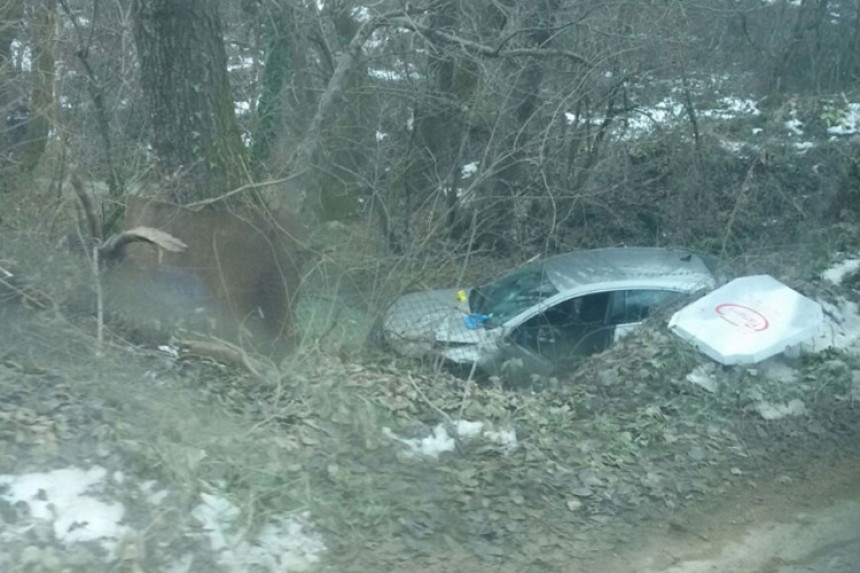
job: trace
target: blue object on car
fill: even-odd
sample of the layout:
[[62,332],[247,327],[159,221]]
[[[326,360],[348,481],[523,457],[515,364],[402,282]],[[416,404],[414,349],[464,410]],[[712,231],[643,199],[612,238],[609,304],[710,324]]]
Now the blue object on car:
[[483,327],[485,322],[489,319],[489,315],[485,314],[469,314],[465,316],[465,324],[467,329],[471,330],[475,330],[479,329]]

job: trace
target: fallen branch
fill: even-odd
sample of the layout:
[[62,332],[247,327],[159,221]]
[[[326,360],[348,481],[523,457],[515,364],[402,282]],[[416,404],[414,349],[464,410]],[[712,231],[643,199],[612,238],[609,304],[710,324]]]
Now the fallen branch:
[[188,247],[184,242],[168,233],[152,227],[141,226],[115,235],[106,240],[99,250],[99,257],[105,261],[114,261],[122,258],[128,245],[137,242],[144,242],[149,243],[169,252],[182,252]]
[[210,358],[218,362],[239,366],[258,378],[265,380],[266,378],[261,372],[265,365],[254,359],[242,348],[225,341],[214,341],[184,340],[179,343],[181,358],[189,358],[195,356]]

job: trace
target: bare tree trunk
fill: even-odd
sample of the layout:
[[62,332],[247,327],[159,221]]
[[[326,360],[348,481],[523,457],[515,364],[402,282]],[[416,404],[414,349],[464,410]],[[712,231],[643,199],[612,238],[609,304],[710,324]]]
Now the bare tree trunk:
[[[504,249],[520,241],[516,235],[521,217],[518,213],[516,196],[522,180],[522,166],[525,159],[525,146],[534,130],[528,125],[537,110],[540,90],[543,82],[545,70],[545,59],[529,55],[517,74],[513,89],[515,106],[513,116],[517,120],[507,138],[503,156],[494,183],[494,203],[489,210],[490,219],[484,227],[492,235],[483,239]],[[560,5],[560,0],[540,0],[528,8],[525,17],[529,25],[528,42],[533,48],[544,48],[551,38],[551,26]]]
[[[115,199],[121,198],[123,194],[123,183],[118,173],[114,156],[109,117],[104,95],[105,89],[104,83],[100,80],[90,60],[90,44],[92,37],[85,39],[81,33],[76,17],[65,0],[60,0],[60,5],[78,33],[79,46],[74,52],[87,78],[86,87],[93,105],[98,134],[102,142],[104,157],[104,164],[110,196]],[[96,16],[98,12],[95,8],[92,26],[96,25]]]
[[237,187],[244,179],[246,161],[227,76],[227,59],[223,39],[222,25],[217,11],[208,0],[133,0],[134,28],[144,94],[149,105],[153,136],[153,146],[166,174],[179,176],[168,191],[171,199],[179,203],[218,195]]
[[[15,114],[11,106],[15,98],[10,89],[12,77],[12,43],[15,37],[16,28],[20,25],[23,17],[23,0],[0,0],[0,110],[6,118],[12,117],[22,121],[27,117],[22,114]],[[10,158],[10,154],[17,139],[22,139],[21,134],[26,128],[25,123],[11,122],[7,121],[8,129],[0,130],[0,169],[4,170]],[[0,173],[1,178],[4,173]]]
[[32,73],[32,84],[29,111],[29,120],[26,131],[25,142],[20,158],[21,167],[29,172],[36,167],[46,148],[50,127],[54,98],[55,63],[54,56],[54,43],[56,35],[56,0],[41,0],[36,7],[31,25],[31,33],[33,54]]
[[362,47],[378,27],[384,23],[384,19],[371,19],[362,23],[349,43],[340,54],[326,88],[320,97],[317,107],[304,136],[290,162],[296,180],[293,186],[295,190],[293,197],[287,197],[282,189],[273,188],[265,197],[275,209],[283,208],[291,204],[296,204],[311,227],[325,219],[325,211],[321,195],[307,184],[307,179],[313,172],[313,165],[321,147],[323,127],[329,124],[335,115],[337,104],[341,102],[350,74],[358,63]]
[[251,160],[254,173],[258,175],[262,172],[278,134],[283,89],[289,82],[294,66],[289,39],[287,32],[290,7],[272,6],[269,16],[264,23],[265,35],[267,43],[265,65],[262,81],[262,87],[256,111],[256,120],[251,151]]

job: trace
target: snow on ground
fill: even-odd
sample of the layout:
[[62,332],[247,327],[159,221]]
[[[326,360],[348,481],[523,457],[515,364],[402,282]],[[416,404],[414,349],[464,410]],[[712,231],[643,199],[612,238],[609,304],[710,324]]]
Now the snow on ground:
[[227,67],[228,71],[231,72],[239,70],[245,70],[253,68],[254,64],[254,58],[247,56],[240,56],[231,60]]
[[310,514],[305,512],[298,516],[276,518],[267,523],[252,540],[246,539],[245,532],[237,527],[241,517],[239,509],[221,496],[202,493],[202,502],[192,511],[192,515],[201,523],[218,562],[232,571],[242,572],[262,569],[268,571],[306,571],[319,560],[326,547],[320,538],[309,531],[308,523]]
[[[444,452],[454,451],[456,444],[455,437],[451,436],[445,424],[440,423],[432,429],[429,435],[423,438],[408,439],[399,437],[389,428],[383,428],[383,432],[386,437],[406,445],[409,456],[421,456],[436,459]],[[503,452],[508,452],[514,449],[517,444],[516,431],[511,429],[494,430],[481,421],[473,422],[465,420],[451,421],[451,428],[455,436],[462,440],[470,440],[482,437],[487,440],[498,445]]]
[[825,329],[822,337],[824,344],[818,346],[817,350],[829,347],[847,351],[856,352],[860,349],[860,310],[857,303],[840,298],[834,303],[819,301],[824,311],[825,317]]
[[799,416],[806,413],[806,408],[804,402],[798,399],[794,399],[785,404],[776,404],[765,401],[760,402],[756,404],[755,409],[764,420],[775,420],[784,418],[790,416]]
[[[646,135],[659,125],[669,126],[688,120],[684,105],[680,100],[673,96],[668,96],[652,106],[642,107],[628,117],[624,137],[628,139],[635,139]],[[699,117],[722,121],[726,121],[740,117],[752,117],[760,115],[760,111],[755,100],[730,96],[725,96],[718,99],[713,107],[697,107],[696,112]],[[569,123],[574,123],[577,119],[575,115],[569,112],[564,115]],[[597,119],[594,123],[600,123],[603,119]]]
[[479,162],[475,161],[469,163],[462,166],[461,176],[465,179],[470,177],[475,174],[478,170]]
[[[860,306],[855,302],[839,297],[833,302],[819,300],[825,314],[825,330],[822,336],[826,346],[830,346],[843,350],[857,352],[860,347]],[[860,257],[854,257],[840,261],[820,274],[823,279],[837,286],[841,284],[845,277],[860,270]]]
[[407,78],[403,73],[388,69],[368,69],[368,75],[375,79],[390,81],[403,81]]
[[860,270],[860,258],[851,258],[841,261],[825,271],[821,274],[821,278],[835,285],[840,285],[845,276],[852,274]]
[[251,106],[250,102],[246,101],[234,101],[234,113],[238,116],[242,116],[251,113]]
[[743,153],[748,149],[756,149],[744,142],[740,142],[723,139],[719,143],[722,148],[728,152],[735,155],[739,155]]
[[849,103],[841,120],[835,125],[829,127],[827,131],[832,135],[852,135],[860,132],[860,103]]
[[793,118],[784,122],[784,127],[789,131],[796,135],[803,135],[803,124],[799,119]]
[[728,120],[741,116],[758,116],[760,113],[756,102],[752,99],[727,96],[719,99],[717,107],[713,109],[706,109],[699,112],[701,116],[715,119]]
[[[0,499],[30,516],[34,521],[51,524],[56,541],[66,546],[74,543],[96,541],[110,553],[116,544],[127,532],[127,528],[121,524],[126,510],[119,502],[102,500],[109,484],[105,468],[95,467],[88,470],[70,468],[16,475],[0,475]],[[6,529],[0,537],[0,543],[6,544],[12,538],[21,537],[32,525],[26,524],[21,528]]]
[[[0,527],[0,554],[10,559],[16,545],[27,542],[28,532],[43,525],[49,526],[56,543],[67,549],[78,543],[96,542],[115,560],[119,558],[115,553],[119,543],[132,533],[131,527],[124,522],[126,511],[122,503],[112,498],[112,493],[127,480],[120,471],[109,475],[106,469],[95,466],[87,470],[74,467],[15,475],[0,475],[0,508],[12,508],[20,516]],[[305,571],[318,561],[326,549],[321,537],[312,530],[309,513],[305,512],[298,516],[273,517],[254,537],[243,531],[240,510],[221,496],[203,493],[200,504],[190,514],[200,523],[202,533],[187,531],[186,536],[202,535],[215,553],[215,560],[227,571],[241,573],[248,571]],[[153,481],[144,481],[137,485],[145,500],[154,507],[160,507],[170,493]],[[195,559],[190,553],[180,560],[169,559],[186,572]],[[10,563],[0,558],[0,565]]]
[[[625,128],[621,137],[627,140],[634,140],[646,136],[659,126],[670,127],[689,120],[680,96],[669,95],[653,105],[639,107],[626,118]],[[726,121],[741,117],[753,117],[761,115],[756,100],[731,96],[722,96],[710,107],[697,105],[696,112],[699,117],[720,121]],[[859,134],[860,130],[860,103],[845,102],[845,106],[837,115],[839,120],[826,130],[831,137]],[[805,125],[797,116],[794,110],[782,125],[791,136],[800,137],[805,135]],[[748,144],[744,142],[722,141],[722,146],[731,153],[741,153],[747,149]],[[816,145],[812,141],[800,141],[792,144],[798,152],[804,153]],[[575,124],[580,118],[572,112],[565,112],[564,117],[568,124]],[[590,118],[591,124],[596,125],[601,124],[604,118]],[[761,134],[762,128],[753,128],[753,135]]]
[[627,124],[628,133],[628,137],[636,138],[648,133],[656,126],[670,124],[676,122],[682,115],[684,111],[683,104],[671,97],[667,97],[653,106],[641,109],[635,114],[631,114]]

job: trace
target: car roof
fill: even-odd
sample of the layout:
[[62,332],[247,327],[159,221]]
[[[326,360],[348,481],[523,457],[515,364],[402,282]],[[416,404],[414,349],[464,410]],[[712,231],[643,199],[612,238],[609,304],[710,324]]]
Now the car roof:
[[689,291],[715,286],[716,282],[707,260],[693,252],[677,249],[631,247],[627,248],[610,248],[572,252],[549,257],[540,263],[550,280],[561,293],[593,287],[608,290],[615,288],[634,287],[638,288],[649,287]]

